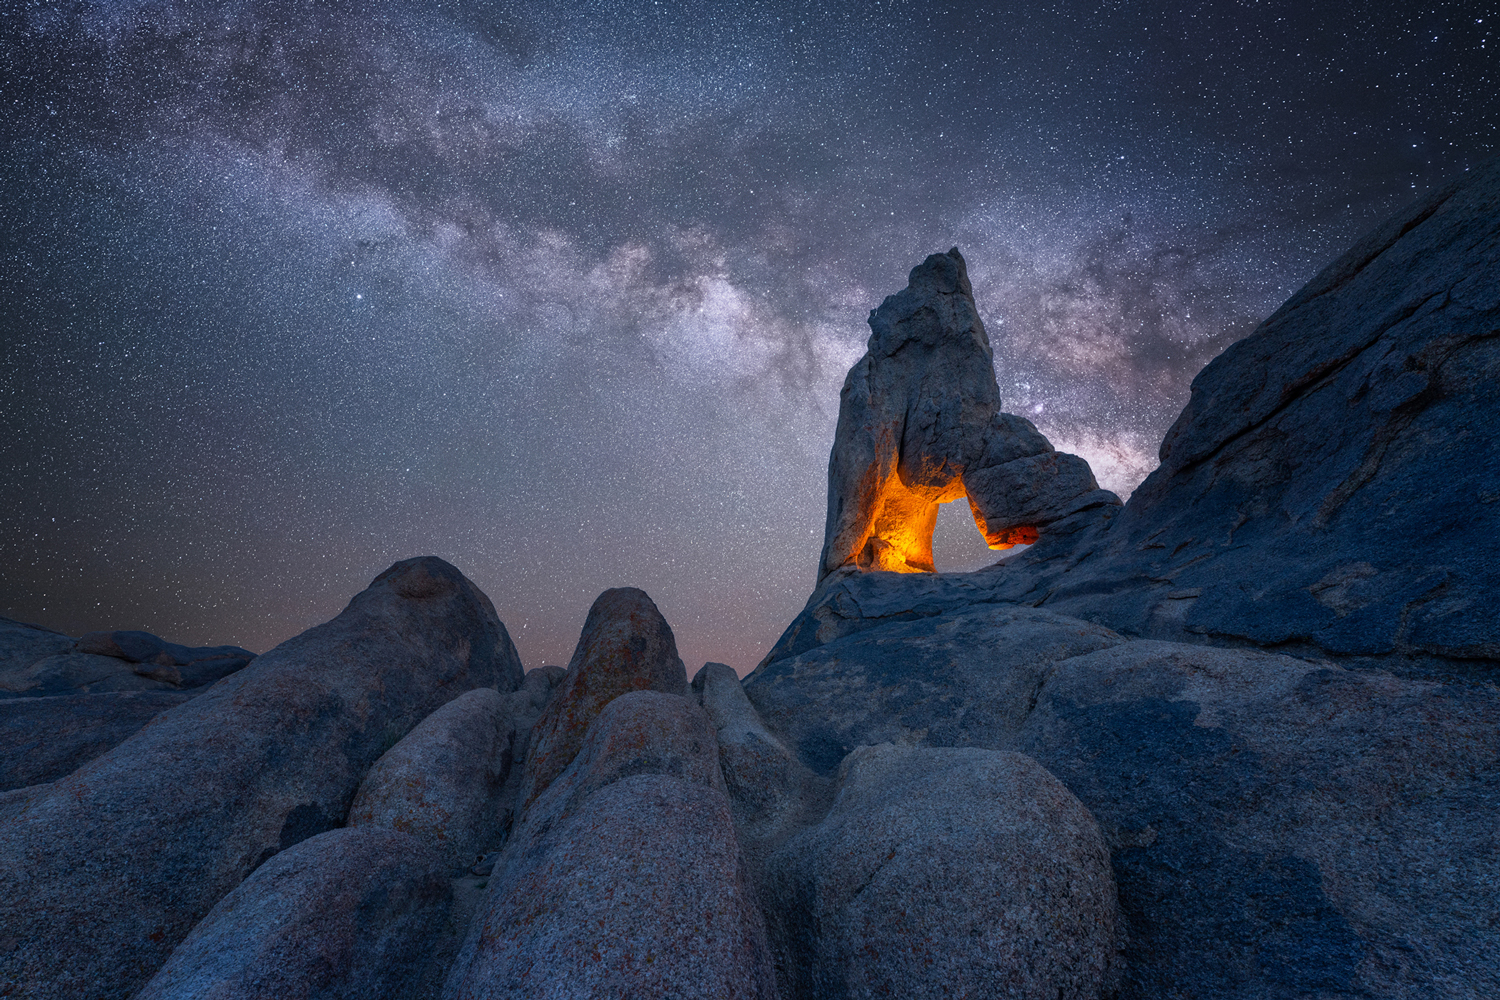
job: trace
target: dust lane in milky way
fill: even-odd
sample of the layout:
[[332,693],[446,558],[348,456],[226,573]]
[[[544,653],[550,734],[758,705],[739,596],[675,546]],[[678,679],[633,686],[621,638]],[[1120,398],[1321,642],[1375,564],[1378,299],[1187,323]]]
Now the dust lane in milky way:
[[[5,363],[0,372],[0,613],[62,629],[143,628],[186,643],[236,643],[259,651],[331,615],[392,560],[429,552],[452,560],[493,597],[528,666],[566,661],[592,598],[610,585],[646,588],[671,622],[690,668],[710,658],[748,670],[800,606],[815,577],[838,385],[868,336],[863,319],[927,253],[961,246],[993,341],[1002,399],[1124,495],[1145,475],[1196,371],[1394,206],[1494,152],[1497,104],[1492,25],[1457,5],[1370,12],[1364,22],[1329,4],[1202,4],[1163,14],[1139,5],[953,8],[924,4],[598,4],[555,10],[490,3],[153,2],[15,6],[0,14],[6,102],[0,113],[0,305]],[[938,568],[973,568],[990,558],[960,503],[942,511]]]

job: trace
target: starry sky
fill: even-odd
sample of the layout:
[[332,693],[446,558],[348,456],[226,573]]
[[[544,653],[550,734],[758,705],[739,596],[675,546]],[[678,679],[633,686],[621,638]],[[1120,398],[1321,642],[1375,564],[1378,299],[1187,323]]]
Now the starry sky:
[[[1500,21],[1480,4],[1208,3],[571,3],[296,0],[2,0],[0,29],[0,614],[61,629],[140,628],[189,644],[236,643],[260,652],[335,613],[391,561],[430,552],[454,562],[492,597],[527,666],[567,662],[589,604],[606,586],[642,586],[669,618],[690,673],[708,659],[749,670],[802,605],[815,579],[839,386],[868,336],[865,317],[927,253],[962,248],[993,344],[1002,399],[1124,496],[1143,478],[1197,371],[1392,209],[1497,151]],[[960,501],[943,509],[935,552],[939,569],[975,569],[991,560]]]

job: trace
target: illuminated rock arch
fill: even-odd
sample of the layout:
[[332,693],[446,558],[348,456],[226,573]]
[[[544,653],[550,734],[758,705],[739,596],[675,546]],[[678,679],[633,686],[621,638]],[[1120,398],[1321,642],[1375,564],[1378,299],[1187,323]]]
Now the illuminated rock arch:
[[992,549],[1034,541],[1040,528],[1087,506],[1120,502],[1113,494],[1099,489],[1086,460],[1058,452],[1026,419],[1002,412],[989,339],[977,312],[963,257],[955,247],[946,254],[934,254],[910,272],[908,288],[887,298],[869,317],[868,351],[851,369],[842,388],[839,422],[830,458],[828,508],[819,580],[841,567],[902,572],[934,572],[931,544],[939,504],[967,497],[978,527]]

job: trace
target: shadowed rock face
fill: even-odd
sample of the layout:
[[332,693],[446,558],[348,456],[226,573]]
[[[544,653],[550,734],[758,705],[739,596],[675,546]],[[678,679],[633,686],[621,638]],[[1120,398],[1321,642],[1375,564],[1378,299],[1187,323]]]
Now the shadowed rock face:
[[933,572],[931,541],[938,505],[967,496],[976,522],[992,549],[1036,541],[1038,529],[1085,506],[1119,503],[1113,495],[1099,490],[1087,463],[1074,455],[1060,455],[1026,419],[1001,412],[990,343],[976,308],[963,257],[955,249],[931,256],[911,272],[907,289],[886,299],[871,315],[868,351],[850,371],[842,390],[839,423],[830,459],[828,514],[818,580],[842,567],[903,572]]
[[567,673],[532,730],[518,805],[524,810],[569,764],[579,750],[588,727],[608,703],[628,691],[647,690],[679,695],[687,691],[686,669],[676,649],[674,633],[649,597],[637,588],[617,588],[605,591],[591,607]]
[[438,855],[451,868],[464,867],[499,838],[503,817],[501,792],[511,768],[515,729],[507,698],[491,688],[479,688],[461,695],[432,713],[375,763],[363,779],[347,817],[347,826],[388,828],[410,834]]
[[57,782],[7,793],[0,833],[0,924],[13,944],[0,954],[0,984],[25,984],[34,997],[126,997],[147,980],[200,918],[262,862],[310,836],[341,825],[363,774],[385,750],[436,708],[475,686],[517,687],[522,677],[520,661],[489,600],[447,562],[430,557],[396,563],[336,617],[288,641],[194,699],[159,717],[111,751]]
[[263,865],[211,910],[137,997],[141,1000],[264,1000],[271,997],[358,1000],[374,997],[396,1000],[412,997],[433,977],[432,957],[445,928],[452,893],[443,862],[413,837],[391,830],[365,828],[332,830],[296,844]]
[[1093,817],[1061,783],[1033,760],[1019,754],[971,748],[939,749],[879,745],[861,747],[846,758],[836,800],[823,821],[787,841],[772,861],[774,896],[767,900],[786,994],[795,997],[1012,997],[1036,1000],[1095,1000],[1102,994],[1115,959],[1117,907],[1108,851]]

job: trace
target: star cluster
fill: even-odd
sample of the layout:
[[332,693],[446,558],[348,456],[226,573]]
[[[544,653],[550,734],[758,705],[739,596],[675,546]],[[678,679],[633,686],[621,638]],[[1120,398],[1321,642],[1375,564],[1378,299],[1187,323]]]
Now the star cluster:
[[[1092,463],[1101,484],[1125,495],[1146,475],[1197,371],[1396,205],[1495,152],[1498,93],[1492,19],[1463,4],[1362,10],[1322,3],[947,5],[928,3],[586,3],[554,8],[503,3],[154,0],[32,3],[0,8],[0,416],[0,613],[70,631],[140,627],[186,643],[237,643],[260,651],[329,616],[391,561],[428,552],[450,559],[490,594],[529,666],[566,662],[589,603],[606,586],[640,585],[662,606],[691,670],[708,658],[750,669],[810,591],[822,532],[827,457],[843,374],[863,350],[865,316],[928,253],[961,246],[993,344],[1004,405]],[[959,503],[944,509],[936,551],[940,568],[975,568],[990,557]]]

